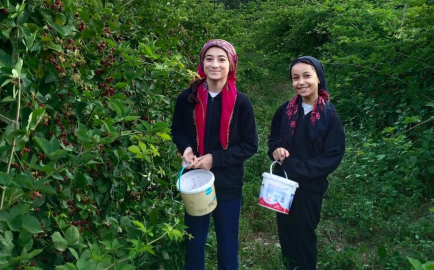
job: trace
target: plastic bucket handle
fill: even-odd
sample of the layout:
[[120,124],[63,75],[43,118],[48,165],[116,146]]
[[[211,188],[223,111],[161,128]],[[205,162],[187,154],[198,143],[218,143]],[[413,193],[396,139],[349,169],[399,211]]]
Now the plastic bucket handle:
[[178,187],[180,194],[181,192],[181,177],[184,170],[190,163],[186,163],[182,168],[179,175],[178,182]]
[[[276,161],[273,162],[270,166],[270,174],[274,174],[272,172],[273,165],[276,163],[278,163],[280,165],[282,164],[280,162],[276,160]],[[288,179],[287,175],[285,171],[285,169],[284,171],[282,167],[282,169],[285,175],[286,179]]]

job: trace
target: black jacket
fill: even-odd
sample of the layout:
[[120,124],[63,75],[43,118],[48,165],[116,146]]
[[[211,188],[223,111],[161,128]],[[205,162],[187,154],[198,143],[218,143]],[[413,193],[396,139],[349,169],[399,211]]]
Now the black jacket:
[[327,131],[321,140],[315,141],[310,138],[308,132],[308,125],[311,125],[310,118],[311,112],[305,115],[302,107],[300,107],[296,128],[292,140],[292,147],[288,147],[283,140],[280,140],[282,117],[287,117],[286,110],[288,102],[280,106],[273,118],[269,140],[269,148],[268,155],[274,161],[272,154],[277,148],[282,147],[288,150],[290,154],[289,158],[285,158],[282,164],[282,168],[278,165],[275,166],[275,173],[279,175],[284,176],[281,170],[283,168],[287,174],[288,178],[299,183],[299,188],[305,188],[319,192],[325,192],[328,186],[327,176],[335,170],[339,165],[345,152],[345,134],[339,118],[336,112],[331,117]]
[[[258,148],[258,142],[256,126],[253,110],[251,103],[247,96],[238,91],[234,110],[230,124],[229,143],[227,150],[224,150],[219,139],[222,99],[220,94],[213,98],[208,94],[204,148],[206,154],[211,153],[213,158],[213,166],[211,170],[215,177],[215,184],[217,200],[228,200],[237,198],[241,198],[243,184],[244,166],[244,161],[255,153]],[[187,147],[192,147],[196,156],[200,156],[197,150],[196,133],[196,127],[194,121],[194,112],[195,104],[187,100],[192,90],[186,89],[178,96],[174,113],[172,127],[172,134],[173,140],[182,155]]]

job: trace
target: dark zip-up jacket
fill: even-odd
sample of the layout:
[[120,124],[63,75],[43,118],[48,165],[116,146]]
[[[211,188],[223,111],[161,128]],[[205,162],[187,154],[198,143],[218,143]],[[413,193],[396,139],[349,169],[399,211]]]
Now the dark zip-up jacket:
[[[205,154],[211,153],[213,160],[213,166],[211,170],[215,177],[215,184],[217,200],[228,200],[237,198],[241,198],[243,184],[244,168],[244,161],[257,152],[258,146],[258,140],[256,126],[253,109],[250,101],[247,96],[238,91],[235,105],[230,125],[229,142],[228,148],[224,150],[220,142],[219,136],[222,102],[221,93],[213,98],[208,94],[205,134],[204,144]],[[191,93],[191,89],[186,89],[178,96],[173,117],[172,130],[172,134],[173,140],[177,147],[179,152],[183,154],[186,148],[191,147],[198,158],[200,156],[197,150],[197,142],[196,127],[194,121],[194,112],[195,104],[188,101],[188,97]]]
[[319,192],[325,192],[328,186],[327,176],[335,170],[339,165],[345,153],[345,134],[339,118],[336,111],[330,120],[327,131],[323,138],[317,142],[309,138],[308,125],[311,125],[310,118],[311,111],[306,116],[301,105],[300,108],[295,131],[292,140],[291,147],[282,140],[280,140],[282,117],[287,117],[286,110],[288,102],[280,106],[273,118],[269,140],[269,148],[268,155],[274,161],[272,154],[277,148],[282,147],[288,150],[290,154],[289,158],[285,158],[282,164],[282,168],[278,165],[275,166],[275,174],[285,177],[281,169],[283,168],[287,174],[288,178],[299,183],[299,188],[308,189]]

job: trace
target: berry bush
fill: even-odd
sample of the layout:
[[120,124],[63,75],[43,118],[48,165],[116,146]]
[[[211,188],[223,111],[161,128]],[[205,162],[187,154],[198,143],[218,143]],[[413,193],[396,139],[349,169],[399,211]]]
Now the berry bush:
[[[197,14],[195,1],[119,1],[72,1],[68,0],[20,1],[9,0],[0,7],[0,194],[0,269],[134,269],[142,267],[149,269],[174,269],[181,265],[182,246],[178,243],[185,236],[182,205],[174,187],[180,164],[168,133],[174,98],[194,73],[185,67],[190,64],[189,55],[194,55],[202,43],[217,30],[211,26],[202,27],[202,31],[195,30],[202,20],[189,21],[188,14]],[[201,10],[212,14],[217,5]]]

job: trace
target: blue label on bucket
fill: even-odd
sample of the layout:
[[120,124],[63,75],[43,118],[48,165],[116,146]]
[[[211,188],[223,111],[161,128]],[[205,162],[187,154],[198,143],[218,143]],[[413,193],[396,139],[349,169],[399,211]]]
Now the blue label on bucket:
[[207,195],[211,194],[212,190],[212,189],[210,186],[206,191],[206,195]]

